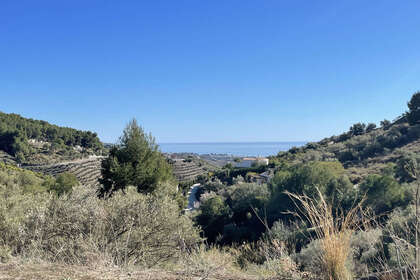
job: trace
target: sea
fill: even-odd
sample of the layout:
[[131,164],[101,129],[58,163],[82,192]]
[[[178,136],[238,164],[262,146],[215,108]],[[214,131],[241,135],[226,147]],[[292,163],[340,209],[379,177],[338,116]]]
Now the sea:
[[165,153],[185,153],[208,154],[224,154],[243,157],[250,156],[264,156],[277,155],[281,151],[286,151],[293,147],[300,147],[308,142],[230,142],[224,143],[218,142],[216,143],[159,143],[161,151]]

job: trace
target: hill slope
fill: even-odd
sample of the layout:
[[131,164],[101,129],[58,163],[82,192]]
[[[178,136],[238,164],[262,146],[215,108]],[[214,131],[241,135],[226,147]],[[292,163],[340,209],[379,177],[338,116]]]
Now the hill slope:
[[366,175],[371,174],[380,173],[386,167],[393,164],[405,155],[420,153],[420,124],[410,124],[405,117],[401,117],[392,123],[386,121],[382,122],[382,126],[378,128],[371,124],[367,126],[361,123],[356,124],[351,127],[349,131],[337,136],[326,138],[318,142],[309,143],[302,147],[298,148],[292,148],[288,152],[280,153],[271,160],[277,160],[295,163],[321,160],[322,161],[340,161],[346,169],[349,176],[353,183],[359,183]]
[[[35,120],[22,117],[16,114],[7,114],[0,111],[0,150],[10,155],[9,159],[19,163],[31,163],[29,164],[59,162],[65,160],[71,160],[84,157],[95,154],[101,154],[103,150],[103,145],[98,138],[97,134],[90,131],[83,131],[71,128],[57,126],[41,120]],[[0,156],[0,160],[8,157],[3,154]]]

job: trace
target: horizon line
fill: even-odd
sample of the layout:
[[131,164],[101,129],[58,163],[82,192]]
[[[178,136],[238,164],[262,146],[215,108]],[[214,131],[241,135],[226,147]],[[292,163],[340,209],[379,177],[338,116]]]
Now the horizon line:
[[214,142],[155,142],[158,144],[239,144],[244,143],[251,144],[256,143],[254,144],[265,143],[307,143],[311,141],[216,141]]

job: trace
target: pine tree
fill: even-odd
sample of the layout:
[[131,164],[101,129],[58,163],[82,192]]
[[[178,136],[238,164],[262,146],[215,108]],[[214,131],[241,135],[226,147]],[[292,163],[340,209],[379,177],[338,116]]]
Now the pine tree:
[[126,188],[131,185],[136,187],[138,192],[145,193],[149,193],[156,189],[159,184],[173,179],[171,167],[159,150],[154,138],[149,134],[145,134],[142,128],[138,125],[136,120],[132,119],[123,132],[123,134],[120,138],[119,143],[111,148],[109,155],[102,163],[102,178],[101,180],[102,186],[99,191],[100,196],[110,195],[115,191]]

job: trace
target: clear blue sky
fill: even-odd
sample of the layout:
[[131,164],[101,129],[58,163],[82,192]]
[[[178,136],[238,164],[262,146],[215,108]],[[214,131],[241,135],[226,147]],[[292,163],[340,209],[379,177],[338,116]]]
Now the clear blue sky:
[[27,117],[46,120],[53,123],[97,132],[104,142],[115,142],[129,119],[134,117],[161,142],[270,141],[316,140],[342,132],[355,122],[378,122],[384,118],[392,119],[404,112],[410,96],[420,88],[420,1],[403,1],[387,0],[377,1],[355,0],[344,1],[272,0],[193,0],[113,1],[77,0],[65,1],[49,0],[1,0],[0,8],[0,111],[17,113]]

